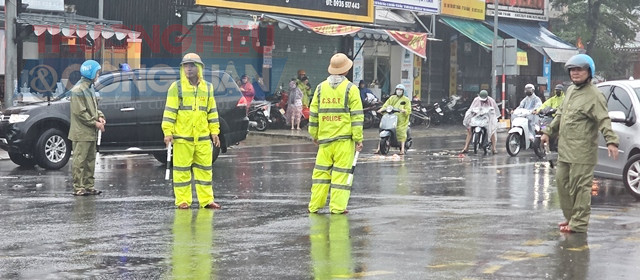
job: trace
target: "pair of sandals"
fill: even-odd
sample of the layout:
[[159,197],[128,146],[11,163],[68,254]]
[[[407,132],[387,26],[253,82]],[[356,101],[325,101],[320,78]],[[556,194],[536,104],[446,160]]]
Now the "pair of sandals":
[[74,197],[75,196],[86,196],[95,195],[99,195],[103,192],[102,191],[94,189],[80,189],[73,192]]
[[[218,204],[214,202],[213,202],[205,206],[204,207],[204,208],[209,209],[221,209],[221,206]],[[188,209],[191,207],[186,203],[181,203],[178,207],[178,209]]]

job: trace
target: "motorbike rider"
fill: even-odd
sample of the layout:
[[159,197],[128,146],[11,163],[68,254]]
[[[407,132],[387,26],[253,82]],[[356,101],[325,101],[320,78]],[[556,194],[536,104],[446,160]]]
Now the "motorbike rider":
[[360,96],[363,107],[365,107],[369,105],[366,101],[367,101],[367,98],[368,94],[372,94],[372,91],[366,87],[366,84],[364,80],[360,80],[358,87],[360,91]]
[[494,109],[489,118],[490,121],[487,130],[490,135],[492,144],[492,153],[495,154],[497,153],[496,146],[496,139],[497,123],[499,108],[497,104],[493,98],[489,96],[487,90],[481,90],[476,98],[472,102],[468,110],[466,111],[464,121],[463,119],[463,124],[467,129],[467,133],[464,147],[461,152],[461,154],[467,153],[468,149],[471,139],[471,131],[470,122],[473,115],[473,109],[485,107],[494,108]]
[[[531,84],[527,84],[524,89],[526,97],[522,100],[517,108],[523,108],[532,112],[533,113],[535,109],[541,106],[542,102],[540,98],[535,95],[535,87]],[[530,141],[534,141],[535,133],[534,126],[537,121],[537,115],[533,114],[526,116],[529,120],[528,124],[529,128]]]
[[302,91],[303,95],[303,106],[305,107],[309,107],[313,97],[313,93],[309,84],[308,77],[305,70],[301,69],[300,68],[297,72],[297,77],[296,82],[297,88],[298,88]]
[[[389,97],[382,107],[376,112],[382,113],[384,109],[388,106],[392,106],[392,107],[400,110],[400,114],[398,114],[397,120],[396,137],[397,141],[400,145],[400,155],[404,155],[405,151],[404,148],[407,137],[407,132],[409,124],[409,116],[411,113],[412,108],[411,105],[411,101],[405,94],[406,89],[404,85],[398,84],[395,88],[395,94]],[[380,144],[378,144],[378,148],[375,153],[378,154],[380,149]]]
[[[564,96],[563,88],[562,84],[559,84],[555,86],[554,92],[554,96],[548,99],[539,107],[533,111],[533,114],[536,114],[546,108],[557,109],[560,105],[564,99],[565,94]],[[554,116],[555,118],[555,113]]]

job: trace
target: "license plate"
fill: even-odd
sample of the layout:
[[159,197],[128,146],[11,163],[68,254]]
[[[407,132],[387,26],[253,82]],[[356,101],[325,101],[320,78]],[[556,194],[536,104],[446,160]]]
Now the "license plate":
[[374,116],[378,115],[377,114],[377,112],[375,111],[371,111],[371,114]]
[[437,111],[435,112],[441,113],[442,111],[442,109],[438,107],[439,108],[434,109]]

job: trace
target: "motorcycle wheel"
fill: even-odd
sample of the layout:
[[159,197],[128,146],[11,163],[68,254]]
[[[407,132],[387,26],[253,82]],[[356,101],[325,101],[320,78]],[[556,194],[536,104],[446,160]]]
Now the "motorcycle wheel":
[[533,145],[534,153],[541,159],[545,157],[546,155],[546,151],[542,145],[541,141],[539,137],[536,137],[533,143]]
[[521,144],[520,135],[516,133],[510,133],[507,138],[506,143],[506,149],[509,155],[511,156],[515,156],[520,152],[521,148]]
[[472,139],[474,151],[474,154],[477,154],[478,148],[480,144],[481,140],[480,139],[480,134],[474,132]]
[[423,125],[424,123],[425,128],[429,128],[431,124],[431,118],[429,117],[425,117],[427,118],[423,120]]
[[374,121],[374,116],[368,113],[365,113],[364,115],[364,119],[363,128],[366,129],[373,127]]
[[389,151],[390,147],[389,138],[382,138],[380,141],[380,153],[383,155],[387,155]]
[[267,129],[268,123],[266,116],[259,114],[255,117],[256,124],[255,129],[258,131],[264,131]]
[[415,126],[420,125],[422,121],[421,119],[417,117],[412,114],[410,116],[410,122],[411,126]]

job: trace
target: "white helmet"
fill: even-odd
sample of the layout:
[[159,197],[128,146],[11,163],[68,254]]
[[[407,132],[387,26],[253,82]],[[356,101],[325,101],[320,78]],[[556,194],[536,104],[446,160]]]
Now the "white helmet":
[[524,88],[525,92],[534,92],[535,90],[535,88],[533,84],[526,84]]

